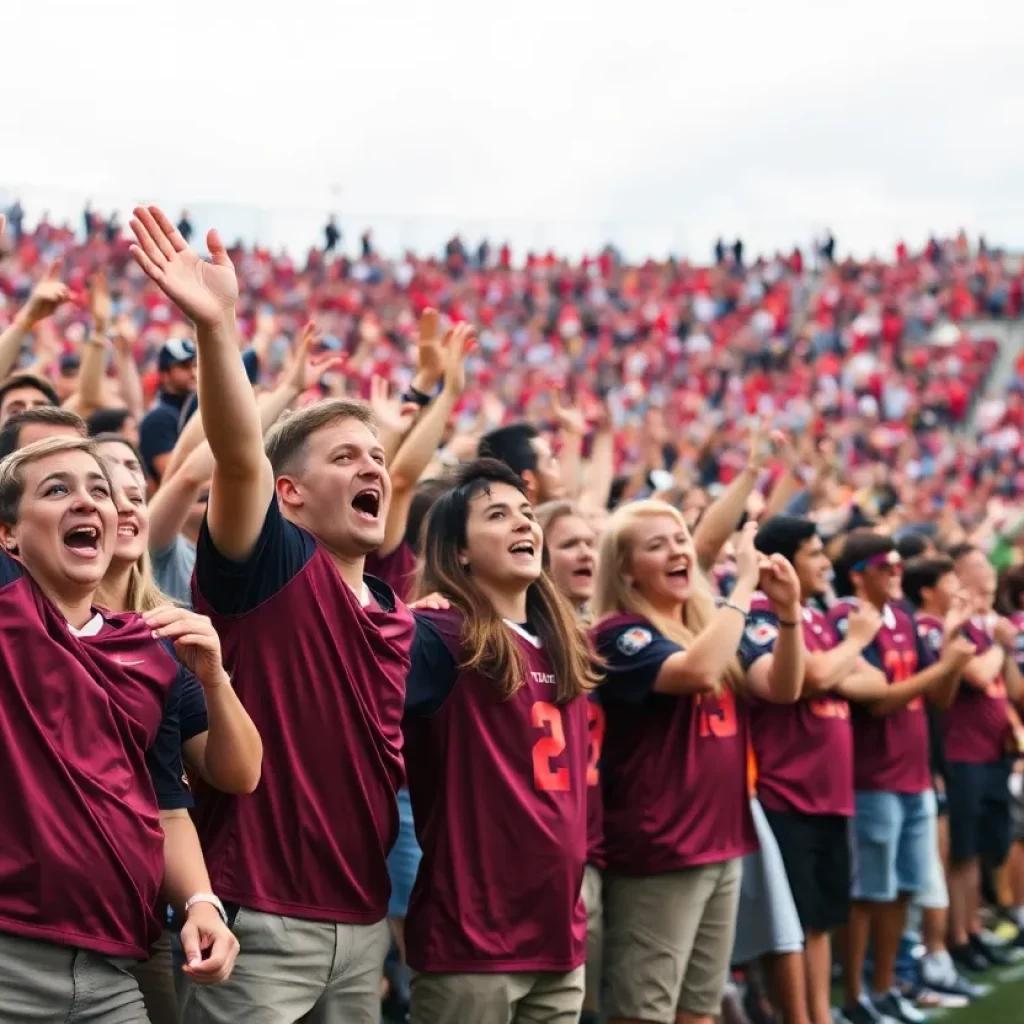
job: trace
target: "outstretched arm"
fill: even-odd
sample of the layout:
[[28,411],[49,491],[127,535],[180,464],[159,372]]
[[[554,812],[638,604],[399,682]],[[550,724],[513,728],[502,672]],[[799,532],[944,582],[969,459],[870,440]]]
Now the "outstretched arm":
[[198,389],[200,413],[215,462],[207,518],[211,539],[222,555],[241,562],[250,555],[259,536],[273,492],[273,473],[264,452],[260,413],[240,355],[235,310],[239,290],[235,273],[222,241],[214,230],[206,238],[212,262],[204,262],[188,245],[168,217],[156,207],[136,207],[131,226],[138,242],[130,247],[133,256],[145,272],[195,324],[198,355]]

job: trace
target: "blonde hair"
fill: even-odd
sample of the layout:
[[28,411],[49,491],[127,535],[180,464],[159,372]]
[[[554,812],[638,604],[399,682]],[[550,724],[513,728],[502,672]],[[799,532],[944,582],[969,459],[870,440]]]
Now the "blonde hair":
[[[692,647],[696,638],[708,624],[716,609],[711,590],[694,557],[689,566],[690,591],[685,601],[681,620],[665,615],[657,610],[627,579],[631,571],[635,528],[639,521],[660,516],[671,517],[688,536],[689,532],[682,514],[673,506],[660,500],[648,499],[620,506],[610,517],[599,544],[597,581],[593,603],[595,615],[598,621],[616,614],[631,614],[649,621],[662,635],[686,649]],[[733,657],[725,672],[726,681],[736,688],[742,684],[744,675],[737,659]]]
[[[175,603],[170,597],[162,592],[154,580],[151,557],[147,546],[132,565],[129,574],[127,591],[123,600],[112,592],[107,582],[107,578],[110,574],[110,568],[97,588],[95,600],[97,605],[116,612],[129,612],[144,613],[160,607]],[[145,502],[145,490],[140,486],[140,491]],[[129,443],[118,437],[118,443]],[[114,441],[108,437],[107,442]]]
[[41,439],[15,451],[0,462],[0,523],[13,526],[18,520],[18,511],[24,491],[26,469],[30,464],[63,452],[82,451],[94,458],[113,495],[114,489],[109,470],[100,453],[97,445],[91,439],[61,436]]

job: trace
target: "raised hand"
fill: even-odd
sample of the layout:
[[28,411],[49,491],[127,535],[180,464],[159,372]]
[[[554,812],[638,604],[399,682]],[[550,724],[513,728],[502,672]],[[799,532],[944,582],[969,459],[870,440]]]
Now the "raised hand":
[[404,403],[390,395],[390,382],[385,378],[375,375],[371,379],[371,384],[369,404],[381,428],[391,434],[403,439],[412,426],[420,410],[419,404],[408,402]]
[[425,308],[421,314],[418,326],[417,347],[417,375],[426,378],[426,383],[433,387],[443,377],[446,363],[445,352],[443,348],[439,314],[434,308]]
[[583,411],[579,407],[562,405],[561,396],[557,390],[553,390],[550,395],[552,411],[562,430],[569,434],[582,435],[586,433],[586,421]]
[[89,283],[88,291],[90,312],[93,319],[95,331],[101,335],[106,334],[112,319],[113,306],[108,287],[106,272],[101,269],[94,274]]
[[47,268],[43,276],[33,289],[22,313],[31,326],[52,315],[62,304],[70,299],[71,295],[70,289],[59,279],[62,266],[62,258],[58,257]]
[[219,637],[209,618],[182,607],[168,604],[146,613],[142,617],[156,637],[171,640],[180,661],[199,681],[204,688],[211,689],[230,682],[224,668]]
[[170,219],[157,207],[135,207],[130,226],[138,242],[130,247],[131,254],[142,269],[193,323],[215,327],[224,317],[233,313],[239,292],[234,268],[218,233],[212,230],[207,234],[207,245],[213,262],[206,262],[190,247]]
[[794,612],[799,615],[800,595],[800,584],[795,569],[787,559],[780,554],[773,554],[763,561],[760,567],[759,588],[769,599],[777,612],[790,614]]
[[866,647],[874,640],[882,625],[882,615],[874,605],[863,601],[850,614],[847,620],[847,637],[857,643],[862,649]]
[[466,385],[465,359],[475,348],[475,328],[467,323],[460,323],[446,332],[444,340],[444,391],[458,397],[464,392]]
[[999,617],[995,624],[993,635],[995,642],[1008,651],[1013,651],[1015,647],[1018,634],[1018,630],[1010,620],[1004,617]]
[[951,668],[958,671],[964,669],[978,651],[975,644],[961,636],[957,635],[947,640],[942,650],[942,660]]
[[757,525],[751,521],[744,525],[735,546],[736,580],[737,584],[743,582],[755,587],[759,581],[761,573],[761,567],[765,560],[763,556],[756,550],[754,542],[757,529]]
[[343,367],[345,363],[344,355],[328,352],[311,356],[311,350],[314,345],[319,343],[323,336],[313,321],[308,321],[303,327],[296,345],[289,354],[281,374],[280,383],[292,388],[299,395],[318,386],[323,376]]

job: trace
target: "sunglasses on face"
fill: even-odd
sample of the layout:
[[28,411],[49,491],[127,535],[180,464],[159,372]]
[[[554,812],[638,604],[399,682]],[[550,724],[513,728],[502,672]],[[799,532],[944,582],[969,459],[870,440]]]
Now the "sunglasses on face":
[[902,569],[902,560],[898,552],[892,551],[882,553],[860,561],[854,564],[850,569],[860,572],[872,567],[899,573]]

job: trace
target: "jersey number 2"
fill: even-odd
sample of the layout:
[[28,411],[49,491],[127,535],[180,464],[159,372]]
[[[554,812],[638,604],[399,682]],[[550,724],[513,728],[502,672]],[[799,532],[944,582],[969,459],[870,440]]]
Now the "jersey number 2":
[[561,713],[557,706],[548,702],[539,701],[533,704],[531,711],[531,720],[534,727],[543,730],[546,734],[534,744],[532,754],[535,786],[538,790],[562,792],[570,789],[569,771],[567,767],[552,768],[552,761],[563,753],[566,745]]

